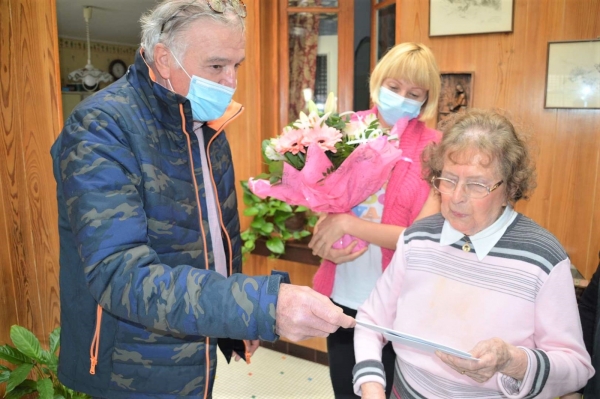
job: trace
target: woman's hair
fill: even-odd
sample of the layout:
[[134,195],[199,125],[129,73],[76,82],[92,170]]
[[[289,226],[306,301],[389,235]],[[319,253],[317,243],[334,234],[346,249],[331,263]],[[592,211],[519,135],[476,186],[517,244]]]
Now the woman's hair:
[[153,55],[154,47],[159,43],[166,45],[174,54],[181,61],[189,43],[184,38],[184,34],[192,23],[201,18],[209,19],[234,28],[239,27],[242,32],[245,30],[244,19],[236,14],[230,3],[226,1],[224,12],[220,13],[213,11],[206,0],[165,0],[140,18],[142,28],[141,37],[141,46],[144,50],[145,59],[150,64],[154,63]]
[[536,185],[535,167],[530,157],[530,150],[522,134],[517,132],[513,124],[508,118],[495,111],[489,110],[469,109],[465,112],[457,114],[448,124],[444,131],[443,138],[439,144],[432,143],[423,151],[422,156],[424,178],[431,184],[431,178],[440,176],[446,159],[458,163],[464,163],[465,158],[473,160],[473,152],[481,154],[488,158],[488,165],[497,160],[499,171],[506,187],[507,199],[513,206],[519,199],[527,199]]
[[370,79],[370,95],[372,100],[375,104],[379,104],[379,91],[385,78],[393,78],[399,80],[403,79],[422,87],[428,90],[428,96],[423,106],[422,119],[428,119],[433,117],[436,113],[441,87],[440,75],[434,55],[428,47],[420,43],[405,42],[397,45],[388,51],[384,57],[379,61],[372,73]]

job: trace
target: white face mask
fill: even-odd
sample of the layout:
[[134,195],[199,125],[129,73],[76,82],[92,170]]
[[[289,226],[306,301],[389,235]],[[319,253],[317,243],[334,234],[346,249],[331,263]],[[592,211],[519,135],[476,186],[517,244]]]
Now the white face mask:
[[379,99],[378,110],[384,120],[388,125],[393,126],[402,118],[407,117],[410,119],[414,119],[418,116],[425,101],[425,100],[421,102],[406,98],[382,86],[379,92]]
[[173,57],[182,69],[191,80],[189,90],[186,96],[191,103],[193,116],[195,120],[203,121],[205,122],[215,120],[222,116],[231,102],[235,89],[217,83],[197,76],[190,76],[177,58],[173,54]]

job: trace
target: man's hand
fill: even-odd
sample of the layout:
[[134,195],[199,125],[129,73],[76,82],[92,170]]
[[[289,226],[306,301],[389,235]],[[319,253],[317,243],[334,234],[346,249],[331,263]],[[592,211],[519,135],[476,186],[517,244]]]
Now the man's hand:
[[[260,340],[244,340],[246,353],[250,358],[258,348],[260,344]],[[241,358],[237,353],[238,352],[234,352],[234,358],[237,363]],[[245,359],[243,360],[247,361],[250,359]]]
[[334,332],[340,327],[351,328],[355,326],[355,321],[352,317],[345,315],[340,307],[336,306],[326,297],[308,287],[281,283],[276,312],[276,334],[295,342],[314,337],[325,337]]

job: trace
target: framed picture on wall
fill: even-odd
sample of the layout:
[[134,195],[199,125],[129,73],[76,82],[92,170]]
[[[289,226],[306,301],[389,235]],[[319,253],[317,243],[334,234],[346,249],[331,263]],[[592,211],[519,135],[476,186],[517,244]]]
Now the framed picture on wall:
[[429,36],[437,36],[458,35],[503,32],[513,32],[513,26],[514,0],[430,0]]
[[439,127],[445,119],[457,113],[463,112],[473,104],[473,72],[441,72],[441,90],[438,105],[437,127]]
[[600,109],[600,40],[588,40],[584,41],[548,42],[548,53],[544,108],[553,108]]

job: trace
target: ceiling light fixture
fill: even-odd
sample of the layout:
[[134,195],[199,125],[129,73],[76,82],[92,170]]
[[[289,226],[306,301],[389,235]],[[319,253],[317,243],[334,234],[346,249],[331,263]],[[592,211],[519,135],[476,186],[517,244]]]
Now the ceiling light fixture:
[[96,68],[91,63],[91,54],[90,37],[89,24],[92,14],[92,6],[83,6],[83,14],[86,26],[87,46],[87,64],[84,68],[78,69],[68,74],[68,78],[72,81],[81,82],[85,91],[94,91],[97,89],[100,82],[111,82],[113,79],[111,75]]

